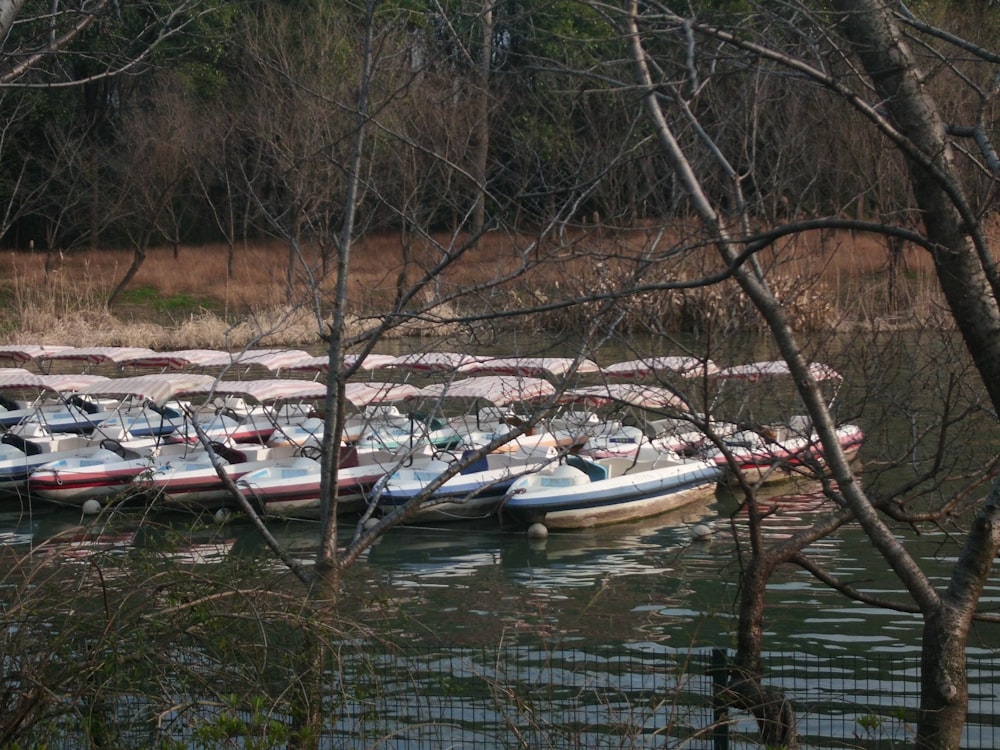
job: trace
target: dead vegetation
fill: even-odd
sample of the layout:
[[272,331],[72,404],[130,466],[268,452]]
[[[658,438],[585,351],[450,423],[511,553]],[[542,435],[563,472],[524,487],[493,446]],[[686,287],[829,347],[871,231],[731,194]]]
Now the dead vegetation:
[[[149,253],[123,301],[109,310],[103,302],[132,259],[128,251],[92,250],[55,257],[43,252],[7,252],[6,310],[0,322],[8,342],[147,346],[161,350],[206,347],[305,346],[319,343],[319,324],[310,305],[310,277],[319,279],[319,304],[324,306],[333,283],[317,276],[318,258],[304,258],[312,270],[307,276],[300,265],[290,305],[285,284],[289,251],[280,243],[235,247],[232,278],[227,275],[228,249],[222,245],[155,249]],[[492,235],[417,294],[420,303],[463,292],[529,264],[531,268],[512,281],[481,289],[398,330],[399,335],[437,334],[457,314],[533,308],[560,299],[582,300],[630,291],[619,309],[621,331],[641,330],[652,321],[665,330],[717,327],[729,330],[758,330],[757,316],[730,283],[662,292],[656,285],[694,278],[718,268],[714,249],[692,245],[677,253],[678,241],[661,249],[648,232],[616,233],[596,232],[575,236],[570,243],[541,245],[526,252],[529,240]],[[925,252],[905,248],[891,275],[889,250],[876,238],[816,232],[785,243],[758,256],[772,285],[800,330],[862,326],[883,328],[934,317],[936,290]],[[444,245],[405,248],[399,235],[382,235],[357,244],[352,255],[349,298],[356,325],[363,325],[390,310],[399,290],[413,286],[448,250]],[[597,302],[521,317],[516,324],[537,329],[571,330],[590,318]],[[657,253],[658,262],[645,266],[642,262]]]

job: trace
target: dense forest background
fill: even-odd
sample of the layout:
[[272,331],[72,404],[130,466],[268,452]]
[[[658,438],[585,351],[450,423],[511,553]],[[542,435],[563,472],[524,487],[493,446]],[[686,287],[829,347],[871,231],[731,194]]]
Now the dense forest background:
[[[454,230],[470,221],[517,231],[597,224],[612,231],[687,213],[686,199],[643,124],[638,94],[629,81],[624,43],[596,4],[523,0],[349,3],[204,0],[196,3],[127,2],[109,6],[63,51],[20,72],[17,63],[59,29],[48,13],[22,18],[3,42],[0,238],[4,248],[63,251],[245,241],[290,231],[330,248],[340,222],[361,74],[363,28],[374,28],[368,116],[375,125],[366,137],[356,233]],[[819,88],[805,86],[791,73],[767,75],[728,51],[713,60],[713,79],[690,93],[691,127],[705,128],[726,153],[740,153],[738,169],[748,215],[764,224],[797,216],[841,215],[901,221],[900,207],[911,205],[898,154]],[[800,34],[791,6],[710,2],[699,11],[702,21],[740,22],[750,35],[767,32],[788,53],[820,57],[825,40]],[[975,42],[986,44],[996,35],[996,15],[983,3],[941,2],[914,9]],[[975,87],[957,87],[945,97],[949,122],[981,122],[993,101],[975,97]],[[683,75],[689,50],[682,35],[657,37],[656,58]],[[943,59],[929,70],[928,86],[947,91],[961,73]],[[708,186],[725,190],[728,176],[705,174]],[[968,180],[988,179],[969,169]]]
[[[906,602],[874,601],[875,606],[922,616],[922,681],[915,747],[958,747],[969,698],[964,657],[973,622],[996,617],[978,609],[1000,541],[1000,483],[993,435],[1000,406],[1000,285],[993,220],[1000,160],[996,152],[999,8],[965,1],[889,5],[881,0],[801,2],[574,0],[245,0],[0,0],[0,243],[9,266],[0,326],[37,342],[177,346],[140,329],[138,342],[104,337],[111,321],[80,313],[80,272],[111,253],[94,306],[111,308],[138,279],[152,255],[173,257],[172,275],[198,284],[210,275],[240,288],[235,272],[251,263],[285,299],[274,319],[253,310],[253,330],[237,341],[229,308],[216,343],[202,334],[183,346],[254,347],[289,325],[292,310],[306,312],[305,336],[324,342],[328,365],[317,569],[327,585],[310,587],[299,627],[310,628],[336,610],[336,578],[408,510],[361,528],[346,552],[337,547],[337,476],[346,381],[381,340],[416,323],[457,348],[501,339],[514,319],[568,336],[514,336],[521,354],[549,353],[553,339],[588,357],[612,337],[626,347],[643,332],[659,354],[685,352],[713,359],[753,325],[785,363],[824,451],[823,491],[832,511],[795,537],[765,546],[755,487],[741,483],[751,536],[740,554],[737,661],[728,690],[761,721],[763,745],[793,747],[795,729],[784,700],[761,682],[768,579],[787,563],[796,564],[848,597],[872,606],[873,596],[835,579],[802,550],[857,520],[910,597]],[[864,485],[836,440],[834,416],[808,363],[848,361],[861,393],[842,399],[867,425]],[[949,584],[925,573],[897,532],[942,523],[957,546]],[[886,272],[879,289],[831,286],[828,269],[851,260],[862,235]],[[328,631],[292,660],[294,680],[318,681],[301,691],[281,688],[277,706],[318,689]],[[692,379],[681,415],[722,448],[708,417],[709,392]],[[901,288],[914,270],[912,254],[922,259],[933,298],[921,309]],[[277,712],[302,719],[308,739],[326,719],[320,702]],[[12,724],[42,713],[17,682]],[[96,683],[82,692],[88,704],[113,706]],[[100,631],[115,636],[148,631],[122,621]],[[47,318],[20,301],[31,297],[57,309]],[[975,509],[972,525],[951,535],[952,520]],[[101,590],[76,588],[91,603],[108,601]],[[75,693],[81,672],[76,659],[65,678]],[[25,257],[43,268],[43,278],[21,270]],[[190,628],[161,619],[170,638]],[[536,405],[533,426],[551,405]]]

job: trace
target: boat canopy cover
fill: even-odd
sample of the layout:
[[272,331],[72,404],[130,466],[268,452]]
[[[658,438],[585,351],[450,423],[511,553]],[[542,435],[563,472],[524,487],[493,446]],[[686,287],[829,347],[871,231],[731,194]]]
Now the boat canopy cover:
[[488,374],[529,377],[544,377],[557,378],[568,374],[576,365],[576,373],[581,374],[599,372],[600,368],[596,363],[588,359],[579,359],[572,357],[494,357],[463,366],[462,371],[470,375],[484,375]]
[[93,365],[97,365],[106,363],[117,364],[142,356],[151,356],[156,354],[152,349],[141,347],[112,347],[85,347],[79,348],[71,347],[45,355],[44,359],[48,361],[56,360],[83,361]]
[[453,352],[429,351],[425,352],[418,352],[397,356],[381,366],[409,370],[419,372],[462,372],[466,366],[474,365],[486,358],[485,357]]
[[44,345],[25,345],[12,344],[8,345],[0,345],[0,359],[8,359],[21,364],[36,360],[44,359],[54,354],[74,349],[72,346]]
[[670,408],[685,409],[685,402],[670,389],[660,386],[631,383],[609,383],[570,389],[561,396],[560,401],[572,403],[581,402],[596,406],[615,404],[654,409],[661,408]]
[[292,349],[258,349],[232,353],[220,351],[218,357],[213,361],[207,361],[200,363],[205,367],[219,367],[236,366],[247,367],[258,365],[273,372],[288,368],[301,361],[312,356],[304,350]]
[[689,356],[661,356],[630,360],[609,365],[602,368],[602,372],[606,377],[640,379],[653,376],[665,377],[678,375],[687,378],[701,378],[719,373],[719,368],[712,360]]
[[[752,382],[767,377],[790,376],[788,365],[784,360],[773,360],[771,361],[762,361],[725,368],[716,373],[719,379],[740,379]],[[836,380],[841,380],[842,376],[835,370],[827,365],[820,363],[811,363],[808,368],[815,381]]]
[[21,368],[2,368],[0,371],[0,390],[41,389],[45,388],[44,382],[42,376],[32,373],[25,369]]
[[372,404],[400,401],[413,398],[420,393],[420,389],[411,384],[370,381],[366,382],[350,382],[345,385],[345,398],[355,406],[360,407]]
[[[359,364],[359,355],[348,354],[344,356],[345,366],[350,367],[356,366],[361,370],[370,371],[384,367],[397,358],[393,355],[368,353]],[[329,355],[318,355],[305,357],[283,368],[287,371],[314,372],[327,373],[329,369]]]
[[100,375],[92,374],[48,374],[40,376],[44,387],[60,393],[68,393],[77,392],[84,388],[94,385],[113,381],[115,379]]
[[494,375],[482,375],[444,383],[433,384],[420,389],[414,397],[430,400],[449,398],[487,401],[498,406],[505,406],[513,403],[540,400],[552,395],[556,390],[553,384],[544,379],[523,377],[519,378]]
[[82,395],[99,396],[110,396],[141,399],[157,405],[161,405],[179,396],[190,395],[210,386],[215,380],[214,376],[194,373],[162,373],[120,378],[108,378],[101,382],[95,382],[76,391]]
[[203,387],[191,392],[192,394],[239,397],[262,404],[272,404],[284,401],[294,401],[313,400],[324,398],[326,394],[326,385],[316,381],[297,379],[283,379],[277,378],[240,381],[222,380],[216,381],[209,376],[210,382]]
[[217,363],[221,357],[229,355],[219,350],[207,349],[189,349],[138,355],[124,360],[119,364],[141,367],[168,369],[182,369],[186,367],[192,367],[209,366]]

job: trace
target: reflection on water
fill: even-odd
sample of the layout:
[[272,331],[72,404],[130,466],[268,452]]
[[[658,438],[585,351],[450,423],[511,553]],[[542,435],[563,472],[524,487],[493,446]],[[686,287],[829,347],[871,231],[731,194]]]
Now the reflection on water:
[[[394,528],[361,559],[349,579],[360,607],[375,606],[396,631],[432,642],[447,640],[476,645],[544,638],[599,643],[668,642],[675,645],[724,646],[731,644],[740,560],[736,540],[746,532],[746,519],[729,490],[721,489],[718,496],[669,514],[640,522],[553,534],[537,540],[492,522]],[[0,547],[83,560],[92,555],[122,555],[134,550],[153,551],[177,564],[208,565],[235,555],[250,557],[268,554],[257,532],[245,521],[221,525],[182,514],[145,516],[134,510],[127,515],[131,526],[62,509],[33,509],[16,501],[0,506]],[[788,565],[772,580],[766,634],[770,647],[817,653],[865,652],[910,653],[919,647],[920,621],[916,616],[850,602],[800,570]],[[905,593],[857,528],[849,526],[806,550],[835,576],[872,595],[906,602]],[[805,486],[768,500],[765,533],[777,540],[796,533],[829,509],[829,502]],[[922,561],[937,585],[944,586],[954,553],[943,531],[908,540],[908,548]],[[318,545],[318,525],[310,522],[273,523],[268,528],[291,556],[308,564]],[[983,594],[984,608],[997,608],[1000,598],[997,584],[990,584]],[[993,627],[975,631],[985,649],[1000,641]],[[705,539],[692,533],[696,526],[712,529]],[[345,543],[353,529],[345,522],[341,531]]]
[[[404,670],[396,660],[384,675],[407,675],[398,685],[386,684],[380,715],[401,727],[440,726],[441,711],[467,711],[481,675],[503,667],[497,678],[527,685],[545,684],[556,711],[603,711],[609,695],[622,695],[637,727],[653,728],[649,746],[660,746],[661,732],[678,717],[665,714],[636,715],[651,690],[664,689],[693,653],[701,660],[710,648],[731,645],[735,621],[733,610],[740,565],[737,540],[746,533],[746,519],[731,494],[720,492],[717,497],[674,513],[636,523],[552,534],[541,541],[491,523],[394,528],[362,558],[347,580],[357,615],[416,645]],[[849,602],[791,565],[780,571],[771,585],[766,637],[771,682],[785,687],[801,705],[800,730],[811,737],[852,736],[871,710],[883,707],[888,717],[902,699],[912,707],[919,692],[916,669],[921,623],[915,616]],[[181,514],[148,516],[134,510],[120,519],[82,517],[68,510],[39,510],[11,503],[0,507],[0,549],[76,562],[103,555],[154,554],[165,564],[199,566],[267,554],[257,532],[246,522],[219,524]],[[836,576],[873,595],[906,601],[903,591],[857,528],[847,527],[807,550]],[[992,712],[996,628],[977,629],[969,653],[977,659],[971,673],[972,712],[966,747],[993,747]],[[789,497],[771,497],[763,528],[772,539],[784,538],[808,526],[830,506],[821,498],[798,487]],[[944,531],[908,540],[908,547],[943,587],[954,553]],[[310,561],[318,543],[318,525],[310,522],[280,522],[268,527],[293,558]],[[493,696],[488,696],[474,730],[506,731],[503,717],[493,717]],[[475,666],[466,693],[454,689],[460,677],[455,665]],[[907,730],[887,721],[878,731],[902,742]],[[998,584],[990,584],[982,597],[986,608],[1000,604]],[[442,674],[448,675],[450,694],[431,700]],[[585,707],[581,700],[601,685],[600,706]],[[703,538],[693,533],[696,526],[707,526],[712,534]],[[695,668],[691,681],[704,680],[704,665]],[[459,732],[451,740],[468,740],[471,734]],[[415,693],[412,679],[426,681]],[[699,727],[710,721],[709,715],[694,722]],[[344,542],[354,530],[344,524]]]

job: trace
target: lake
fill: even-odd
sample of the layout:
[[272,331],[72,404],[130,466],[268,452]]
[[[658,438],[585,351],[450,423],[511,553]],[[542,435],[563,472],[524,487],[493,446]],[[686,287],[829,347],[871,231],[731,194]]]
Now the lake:
[[[405,656],[395,655],[387,675],[406,675],[406,687],[383,689],[381,720],[408,730],[409,741],[390,747],[434,748],[444,741],[463,747],[492,747],[505,722],[488,699],[476,699],[478,680],[502,664],[503,679],[554,682],[557,714],[584,711],[585,721],[596,726],[608,723],[606,697],[592,705],[579,693],[579,679],[625,695],[634,729],[634,747],[660,746],[664,730],[692,747],[712,747],[707,738],[694,742],[686,731],[675,736],[676,715],[635,717],[656,676],[658,689],[674,680],[678,669],[705,675],[711,648],[727,648],[732,641],[738,566],[735,538],[743,533],[745,524],[728,489],[720,487],[715,497],[647,522],[556,533],[541,541],[495,523],[459,523],[394,529],[360,560],[349,583],[360,600],[378,603],[379,622],[407,647]],[[795,695],[800,704],[800,731],[818,747],[836,747],[879,711],[884,712],[871,744],[905,738],[906,724],[892,719],[900,705],[916,705],[920,618],[850,602],[791,566],[772,581],[765,639],[772,679]],[[134,510],[108,537],[101,522],[67,510],[34,509],[7,502],[0,513],[0,544],[24,550],[57,540],[49,552],[85,562],[91,551],[127,551],[147,543],[162,544],[162,536],[124,535],[121,530],[139,526],[142,516]],[[244,522],[193,524],[190,515],[156,513],[145,521],[168,526],[179,536],[171,561],[196,569],[233,558],[268,555],[255,530]],[[906,601],[905,595],[857,529],[848,528],[808,550],[835,574],[868,592]],[[972,714],[964,747],[995,747],[993,721],[1000,664],[1000,631],[993,626],[977,628],[971,643]],[[765,523],[769,536],[783,537],[808,524],[826,501],[786,486]],[[942,532],[909,540],[908,547],[943,586],[951,558]],[[316,544],[318,526],[308,522],[269,523],[281,545],[308,564]],[[714,718],[702,695],[685,708],[690,724],[709,727]],[[420,696],[437,695],[442,668],[457,682],[447,695],[413,706],[413,679],[418,680]],[[440,715],[457,699],[467,717],[442,738]],[[994,582],[984,591],[983,606],[992,610],[1000,601],[1000,591]],[[415,723],[437,727],[432,735],[409,736]],[[691,532],[698,523],[712,528],[711,537],[695,538]],[[358,725],[352,722],[344,734],[356,739]],[[737,721],[732,730],[750,732],[746,721]],[[459,674],[473,682],[463,689]]]
[[[357,600],[377,604],[379,623],[410,647],[386,668],[380,715],[404,742],[385,747],[493,747],[517,743],[503,734],[506,723],[487,698],[476,704],[473,684],[438,696],[442,676],[498,674],[519,684],[547,685],[559,713],[589,707],[582,720],[613,735],[614,717],[606,713],[609,691],[627,697],[635,747],[662,746],[663,734],[690,741],[690,735],[676,730],[675,714],[631,714],[636,706],[648,704],[651,675],[662,690],[680,671],[705,676],[711,650],[732,645],[739,569],[739,544],[746,525],[729,490],[720,487],[715,496],[678,512],[638,523],[554,534],[541,541],[495,522],[446,524],[394,529],[360,560],[348,581]],[[921,618],[851,602],[789,565],[771,581],[765,639],[771,679],[795,697],[803,731],[816,747],[883,746],[904,741],[909,730],[894,710],[916,705]],[[924,368],[918,357],[940,358],[940,350],[917,345],[910,354],[894,352],[891,373],[875,359],[852,352],[840,411],[862,423],[870,437],[862,458],[870,463],[864,481],[885,488],[935,455],[927,440],[902,453],[898,446],[936,419],[934,404],[949,374]],[[17,501],[0,503],[0,546],[20,552],[36,550],[85,562],[94,551],[124,554],[163,538],[135,532],[145,516],[130,511],[112,536],[103,532],[102,519]],[[189,515],[155,513],[149,519],[175,533],[172,561],[195,569],[238,558],[269,557],[255,530],[246,523],[194,523]],[[850,525],[808,550],[830,573],[871,594],[908,603],[908,597],[859,529]],[[999,670],[1000,627],[976,626],[970,644],[972,699],[969,727],[963,748],[1000,746],[993,729]],[[765,521],[767,535],[780,539],[810,524],[826,505],[808,486],[773,488],[773,512]],[[899,535],[939,587],[944,587],[957,551],[950,528],[925,527],[917,534],[902,528]],[[318,527],[308,522],[269,523],[279,542],[308,565],[317,542]],[[464,732],[413,739],[416,724],[440,726],[445,709]],[[692,700],[688,728],[712,723],[711,705]],[[977,457],[956,440],[950,467],[976,467]],[[418,675],[419,695],[437,698],[414,707],[412,683],[390,683],[393,674]],[[983,593],[982,608],[995,611],[1000,603],[997,583],[992,581]],[[905,456],[904,464],[882,472],[880,461],[886,455]],[[887,377],[875,394],[863,388],[876,372]],[[713,533],[702,539],[692,534],[695,525],[708,525]],[[620,348],[605,359],[623,360],[637,353]],[[971,429],[964,434],[981,451],[986,443]],[[356,737],[357,724],[341,729],[345,737]],[[743,361],[765,356],[758,346]],[[508,738],[498,744],[475,733]],[[703,736],[687,746],[711,746]],[[584,695],[602,696],[593,706]]]

